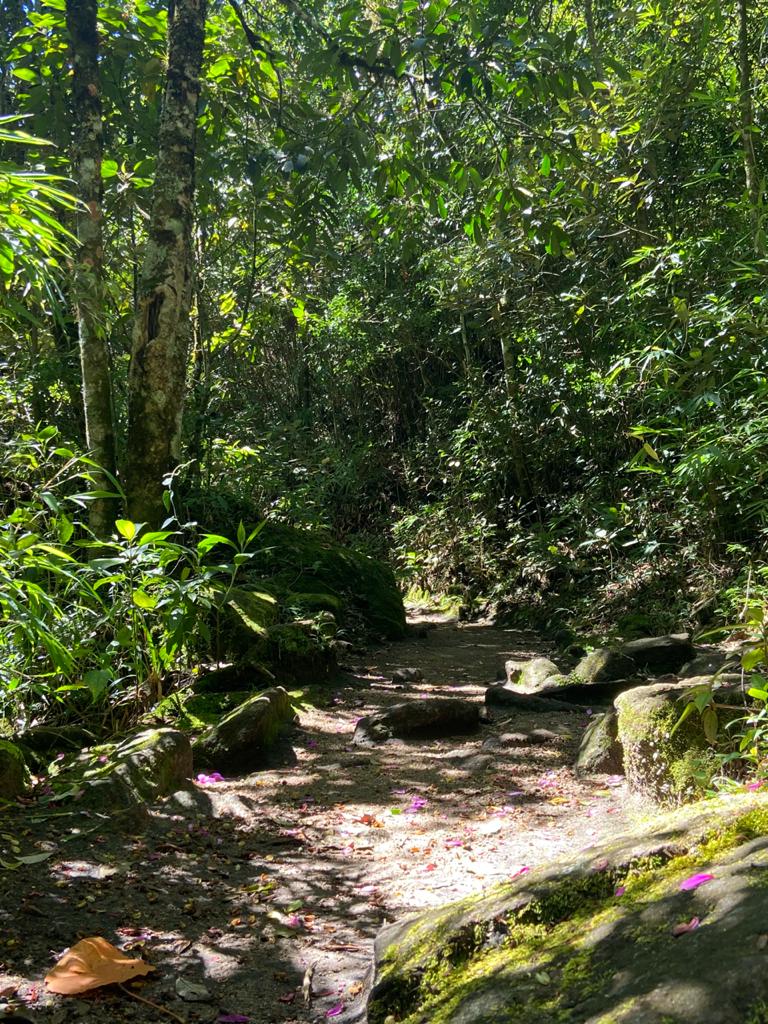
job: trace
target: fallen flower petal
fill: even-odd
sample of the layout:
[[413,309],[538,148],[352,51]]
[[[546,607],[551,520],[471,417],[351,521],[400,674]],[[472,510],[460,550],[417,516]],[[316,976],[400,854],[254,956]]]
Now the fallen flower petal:
[[251,1018],[245,1015],[233,1013],[234,1014],[226,1014],[220,1015],[217,1019],[217,1024],[250,1024]]
[[687,878],[680,883],[679,888],[682,891],[689,891],[694,890],[700,886],[714,879],[714,875],[706,873],[697,873]]
[[521,866],[510,875],[510,878],[515,878],[523,875],[531,870],[529,866]]
[[626,886],[620,886],[616,888],[614,895],[617,897],[619,897],[625,894],[626,890]]
[[330,1018],[338,1016],[343,1012],[344,1008],[344,1003],[339,1003],[327,1010],[325,1014],[326,1018]]
[[765,780],[758,780],[747,784],[746,789],[749,791],[756,791],[762,788],[765,784]]
[[700,923],[700,918],[693,916],[689,922],[685,923],[679,923],[672,928],[672,935],[676,937],[693,931],[699,927]]

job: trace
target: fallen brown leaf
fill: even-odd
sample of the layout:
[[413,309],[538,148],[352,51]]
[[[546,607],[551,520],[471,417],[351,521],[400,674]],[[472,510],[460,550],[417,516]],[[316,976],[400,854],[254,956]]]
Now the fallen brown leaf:
[[45,983],[50,990],[59,994],[72,995],[110,984],[128,981],[156,970],[153,966],[141,960],[128,957],[102,937],[89,937],[78,942],[66,952],[45,978]]

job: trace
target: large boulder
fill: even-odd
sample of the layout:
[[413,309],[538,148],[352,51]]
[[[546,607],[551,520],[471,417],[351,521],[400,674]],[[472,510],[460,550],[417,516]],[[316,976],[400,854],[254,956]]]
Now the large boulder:
[[661,675],[676,672],[693,657],[694,649],[689,635],[684,633],[637,639],[623,644],[620,649],[621,653],[633,662],[638,671],[654,675]]
[[409,701],[394,705],[384,711],[359,719],[352,741],[355,746],[365,746],[395,738],[407,738],[412,737],[433,738],[466,734],[473,732],[480,726],[482,706],[475,702],[454,698],[435,698],[427,700]]
[[[651,684],[628,690],[618,696],[615,701],[618,718],[618,737],[624,752],[623,763],[630,791],[653,802],[667,804],[690,800],[701,792],[703,778],[713,766],[713,751],[706,738],[699,714],[695,712],[678,725],[686,703],[686,697],[711,685],[713,680],[707,676],[682,681]],[[719,690],[719,699],[739,699],[739,689],[724,688]]]
[[505,665],[507,684],[522,693],[535,693],[547,686],[553,677],[561,677],[560,669],[550,659],[539,657],[526,661],[508,660]]
[[29,783],[29,774],[21,748],[7,739],[0,739],[0,800],[12,800],[25,792]]
[[597,648],[583,657],[576,666],[570,676],[570,681],[574,684],[581,684],[586,685],[626,680],[636,674],[636,664],[619,648]]
[[293,722],[295,714],[289,695],[283,687],[274,687],[245,701],[194,741],[193,748],[195,766],[211,768],[232,773],[243,773],[264,767],[271,749],[275,744],[285,726]]
[[327,681],[338,670],[335,651],[310,620],[273,625],[243,656],[242,665],[253,667],[255,673],[266,670],[273,675],[276,680],[297,685],[310,685]]
[[685,808],[656,818],[637,831],[531,871],[486,892],[386,927],[375,940],[375,972],[367,1006],[369,1024],[439,1022],[443,1024],[668,1024],[742,1024],[766,1020],[765,943],[768,895],[764,880],[768,858],[768,796],[741,794]]
[[303,530],[277,523],[268,523],[260,533],[252,554],[251,568],[262,578],[266,577],[280,589],[283,602],[292,606],[309,607],[331,611],[341,619],[358,616],[371,629],[389,639],[400,639],[406,635],[406,619],[402,596],[391,568],[385,563],[337,543],[325,534]]
[[576,775],[583,776],[600,773],[620,774],[623,770],[623,750],[618,738],[618,723],[616,710],[611,709],[606,712],[594,715],[582,736],[575,764]]
[[682,678],[688,678],[714,675],[729,670],[738,670],[740,657],[738,652],[728,652],[719,650],[715,648],[705,649],[699,648],[695,652],[693,657],[680,668],[678,675]]
[[80,805],[90,810],[112,813],[126,813],[130,815],[144,815],[148,804],[189,784],[192,776],[192,749],[188,737],[180,731],[170,728],[157,728],[143,731],[128,738],[117,745],[107,745],[87,751],[59,777],[64,782],[71,780]]

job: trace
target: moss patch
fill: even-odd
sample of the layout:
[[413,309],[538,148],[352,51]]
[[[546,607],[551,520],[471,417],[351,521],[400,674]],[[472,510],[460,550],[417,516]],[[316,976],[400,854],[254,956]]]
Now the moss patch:
[[[589,1019],[602,1024],[624,1024],[637,1016],[636,997],[644,1008],[656,1006],[649,1020],[679,1023],[686,1019],[675,1002],[661,1007],[653,1005],[655,985],[663,981],[666,958],[676,955],[695,967],[694,939],[674,939],[671,927],[694,912],[707,914],[707,890],[695,895],[679,892],[679,883],[691,873],[712,869],[716,876],[729,877],[746,900],[763,884],[760,871],[746,879],[739,853],[737,870],[728,875],[734,852],[748,842],[768,836],[768,802],[744,796],[715,803],[711,809],[684,817],[678,811],[646,839],[647,853],[631,853],[636,844],[626,843],[627,854],[608,854],[605,862],[583,861],[540,879],[529,877],[431,914],[402,931],[394,931],[391,947],[379,959],[379,971],[369,1006],[370,1024],[383,1024],[389,1016],[400,1024],[448,1024],[460,1021],[518,1024],[562,1024]],[[615,990],[616,971],[622,966],[635,980]],[[751,1008],[756,1024],[768,1024],[761,1005]],[[739,944],[727,937],[738,963]],[[731,913],[712,920],[733,921]],[[740,993],[748,1004],[749,992]]]

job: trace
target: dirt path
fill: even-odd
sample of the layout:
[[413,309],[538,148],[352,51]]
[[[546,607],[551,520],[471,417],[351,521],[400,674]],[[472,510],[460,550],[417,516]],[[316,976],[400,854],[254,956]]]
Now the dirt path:
[[[566,852],[587,846],[625,827],[623,791],[619,778],[576,779],[570,765],[587,718],[585,711],[519,714],[499,709],[475,737],[436,741],[391,742],[369,750],[349,745],[358,717],[406,698],[451,695],[482,701],[485,686],[502,674],[504,659],[543,653],[530,636],[489,626],[436,621],[424,636],[370,651],[345,681],[328,692],[327,707],[304,707],[292,744],[295,756],[289,766],[197,789],[185,806],[168,802],[155,813],[147,829],[123,842],[110,834],[108,822],[67,809],[57,817],[30,809],[0,821],[0,858],[52,849],[49,861],[0,872],[0,1023],[5,1000],[36,1022],[151,1022],[172,1019],[109,989],[66,1001],[45,994],[40,981],[62,950],[84,935],[100,935],[156,965],[158,974],[138,991],[185,1021],[290,1024],[328,1020],[363,1021],[364,986],[375,934],[385,921],[472,893]],[[204,985],[210,994],[209,1002],[184,1002],[177,993],[178,979]],[[390,681],[393,668],[419,666],[426,681],[397,688]],[[312,998],[305,1004],[301,984],[311,975]]]

